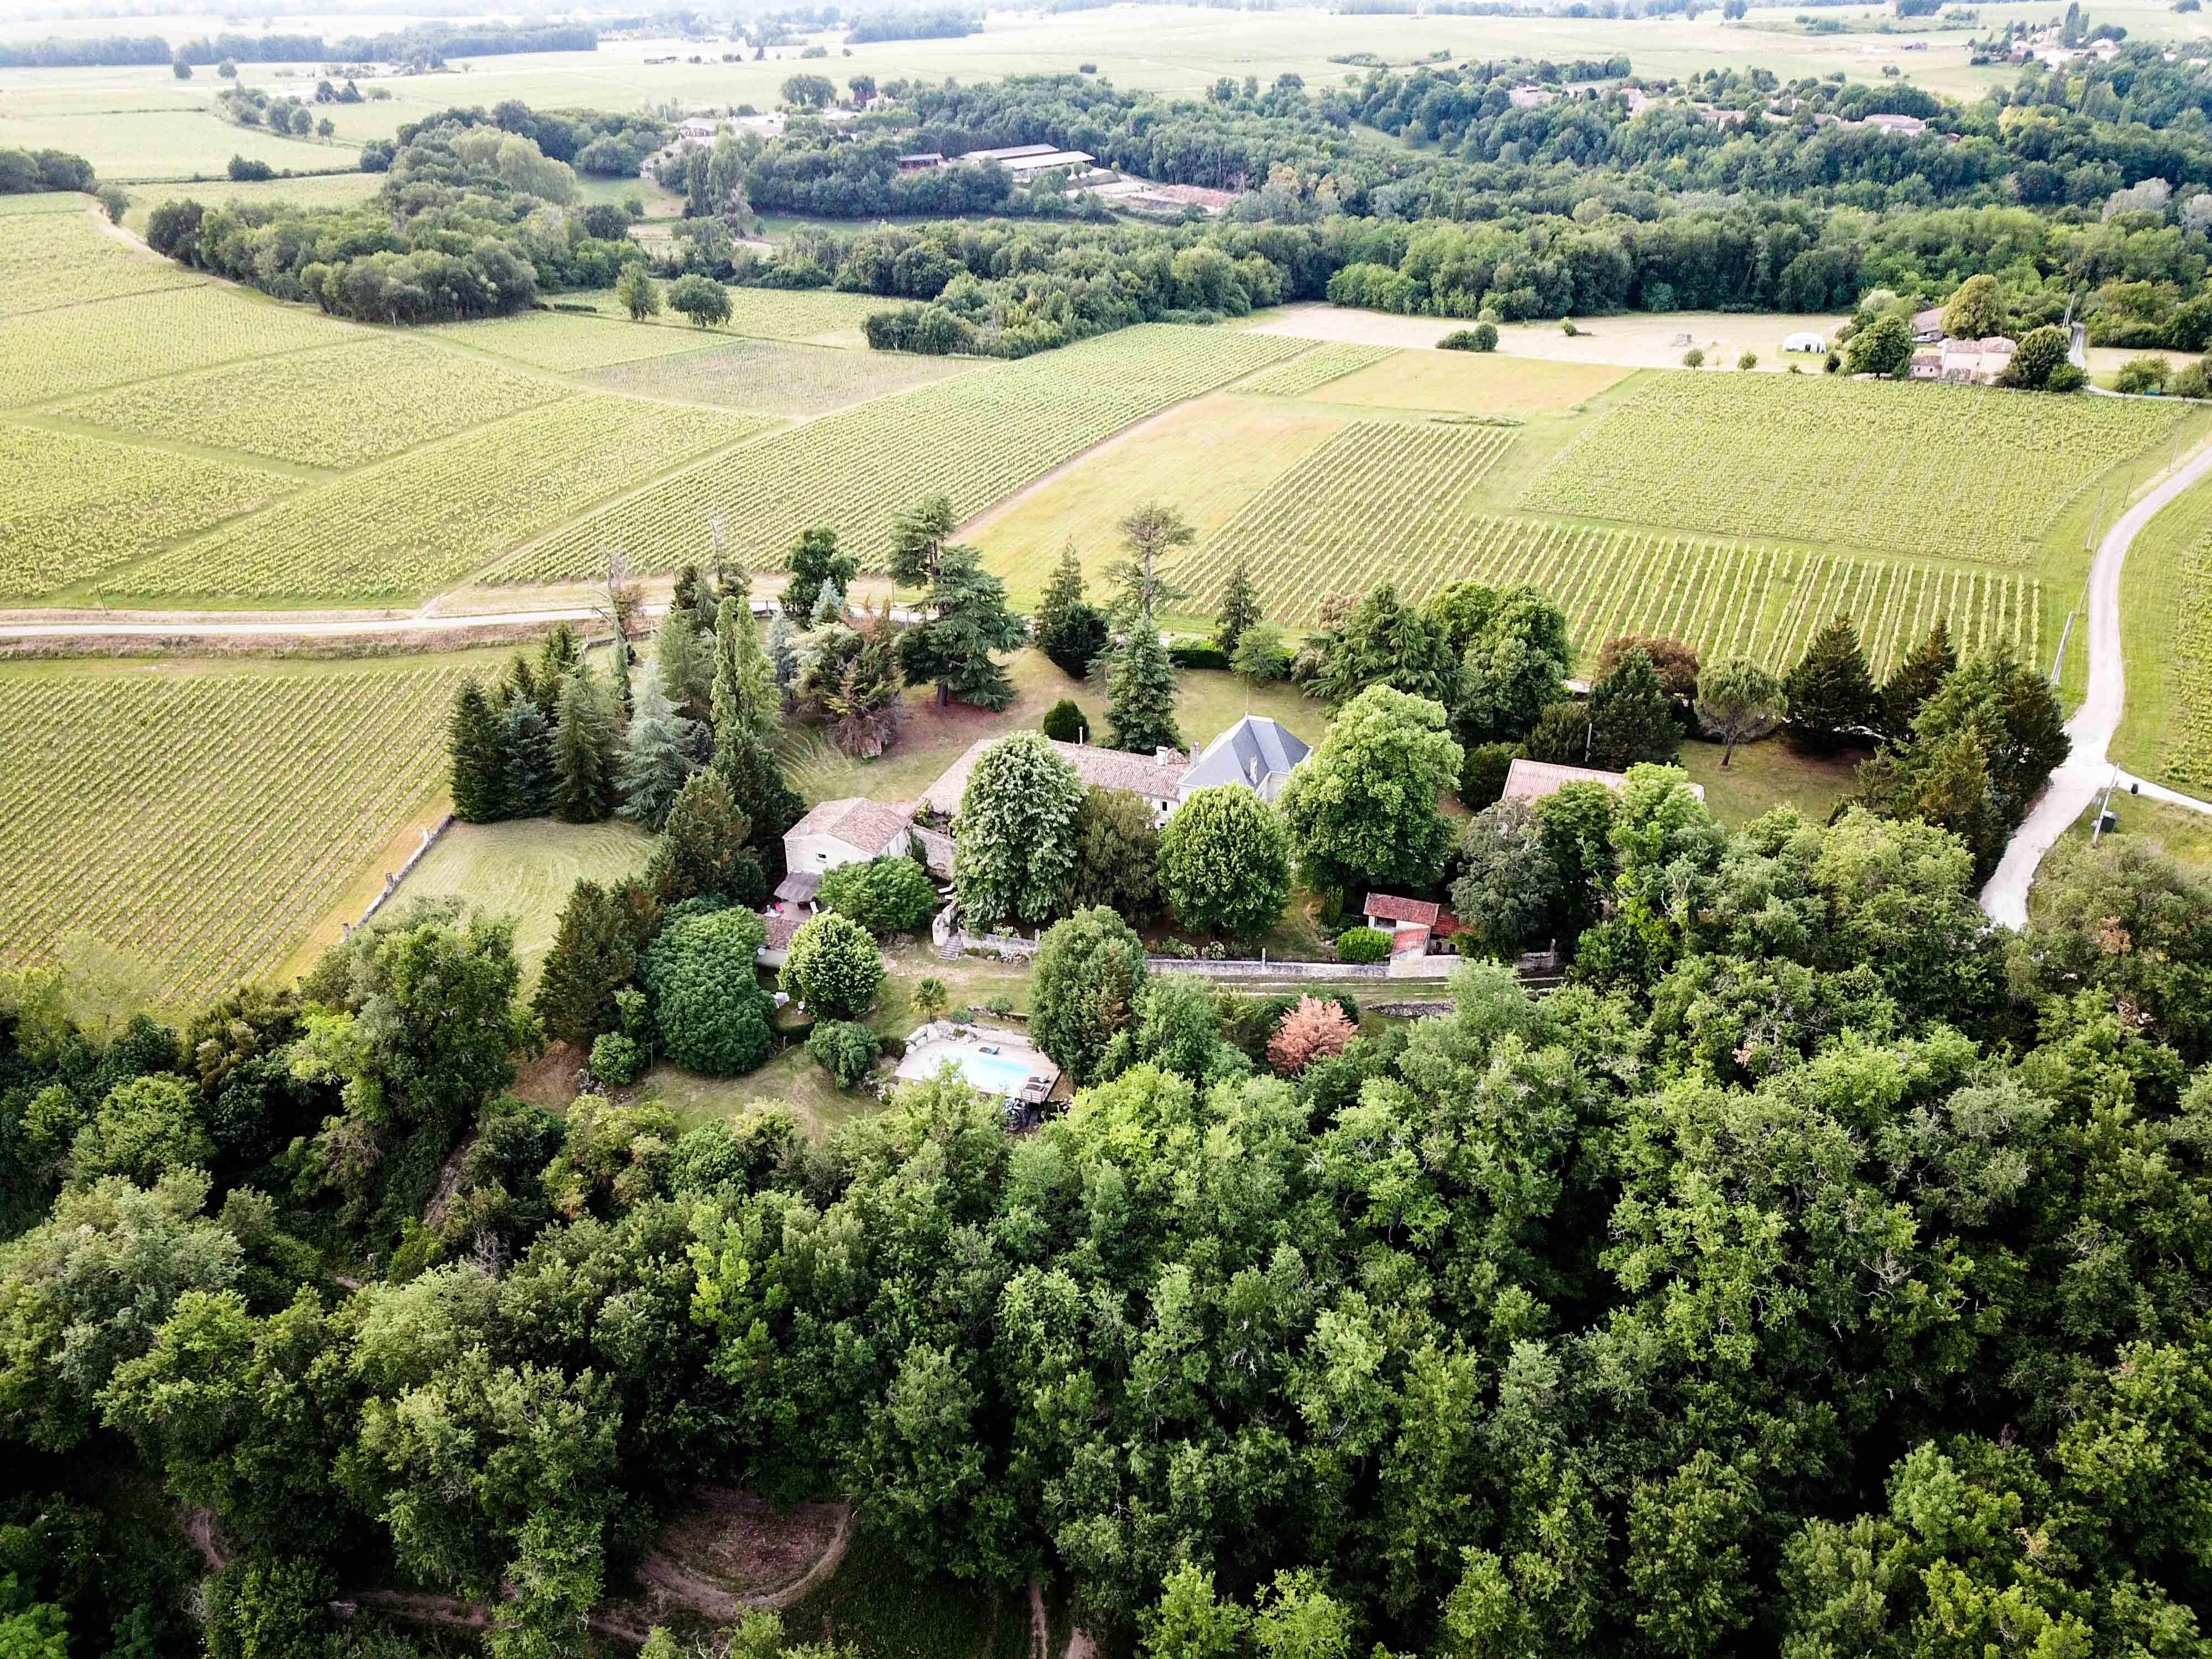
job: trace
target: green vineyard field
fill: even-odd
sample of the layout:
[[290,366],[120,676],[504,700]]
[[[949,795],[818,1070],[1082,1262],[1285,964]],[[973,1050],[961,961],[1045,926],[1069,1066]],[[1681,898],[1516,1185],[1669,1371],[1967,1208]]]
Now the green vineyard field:
[[1297,397],[1396,355],[1396,348],[1351,343],[1322,343],[1296,359],[1271,367],[1238,385],[1234,390],[1243,394],[1286,397]]
[[2197,539],[2179,558],[2179,617],[2174,636],[2171,677],[2179,694],[2170,704],[2166,723],[2163,777],[2171,785],[2202,794],[2212,791],[2212,535]]
[[[1709,657],[1747,654],[1779,670],[1794,664],[1814,630],[1839,613],[1854,619],[1876,675],[1884,675],[1941,617],[1963,650],[2006,640],[2040,659],[2040,584],[2020,573],[1920,565],[1595,526],[1485,516],[1444,540],[1408,539],[1392,550],[1370,544],[1333,562],[1253,560],[1255,577],[1267,613],[1290,624],[1310,623],[1331,592],[1356,597],[1386,578],[1412,599],[1458,580],[1537,586],[1566,609],[1579,648],[1588,653],[1606,638],[1626,632],[1683,638]],[[1176,574],[1194,587],[1200,611],[1212,606],[1227,568],[1218,544]]]
[[153,972],[163,1002],[182,1005],[274,968],[324,914],[439,777],[445,720],[459,669],[350,667],[285,672],[150,672],[145,670],[0,674],[0,959],[11,967],[45,958],[62,936],[81,929],[136,957]]
[[31,192],[27,193],[0,195],[0,218],[72,212],[82,214],[92,203],[91,197],[74,192]]
[[1564,452],[1515,503],[1528,512],[1656,524],[1726,536],[1859,545],[1887,552],[2005,564],[2026,561],[2057,512],[2092,481],[2172,433],[2184,412],[2151,401],[2033,396],[1938,386],[1777,375],[1662,374]]
[[700,464],[516,552],[489,574],[496,582],[589,577],[605,545],[622,546],[639,570],[665,569],[702,552],[712,519],[723,520],[735,556],[760,564],[780,559],[801,531],[820,524],[836,527],[846,548],[872,567],[884,556],[893,518],[935,490],[947,493],[963,520],[1132,422],[1298,350],[1303,342],[1207,328],[1158,325],[1132,328],[1005,367],[987,368],[824,417]]
[[203,283],[194,287],[0,319],[0,407],[20,406],[74,397],[144,379],[359,337],[342,325],[299,308],[256,302]]
[[203,277],[159,256],[134,252],[96,228],[81,210],[75,213],[48,213],[17,217],[0,239],[0,316],[10,316],[163,289],[202,285]]
[[334,346],[117,389],[53,411],[64,418],[158,438],[174,439],[332,470],[348,468],[572,395],[560,384],[526,375],[471,356],[398,337],[356,337]]
[[294,480],[251,468],[23,427],[0,426],[0,477],[8,482],[0,496],[0,596],[18,599],[39,595],[151,553],[164,544],[276,499],[295,486]]
[[[118,593],[181,598],[388,599],[410,597],[450,583],[484,566],[523,538],[633,485],[698,452],[726,447],[761,429],[763,421],[732,413],[580,392],[568,398],[302,491],[268,511],[176,547],[128,571],[113,586]],[[604,543],[589,543],[589,571],[604,570]]]
[[1510,430],[1474,425],[1359,422],[1344,427],[1248,504],[1182,570],[1186,583],[1205,596],[1217,592],[1231,566],[1243,558],[1279,621],[1310,622],[1329,593],[1357,592],[1380,580],[1407,580],[1407,562],[1453,545],[1476,516],[1469,503],[1486,475],[1513,442]]

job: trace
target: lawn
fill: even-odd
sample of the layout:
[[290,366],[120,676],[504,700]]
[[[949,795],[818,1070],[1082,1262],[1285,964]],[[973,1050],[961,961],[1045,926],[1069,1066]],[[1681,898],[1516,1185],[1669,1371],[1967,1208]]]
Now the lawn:
[[1695,739],[1683,743],[1678,762],[1692,781],[1704,787],[1707,804],[1723,823],[1734,830],[1782,805],[1794,806],[1808,820],[1823,823],[1839,804],[1856,792],[1856,766],[1861,752],[1848,750],[1831,757],[1801,751],[1786,737],[1775,736],[1756,743],[1739,744],[1725,769],[1722,765],[1723,745]]
[[489,913],[510,917],[515,924],[515,950],[527,994],[553,941],[560,913],[578,879],[610,884],[642,870],[656,838],[622,818],[592,825],[574,825],[547,818],[483,824],[453,823],[401,884],[392,901],[455,896]]

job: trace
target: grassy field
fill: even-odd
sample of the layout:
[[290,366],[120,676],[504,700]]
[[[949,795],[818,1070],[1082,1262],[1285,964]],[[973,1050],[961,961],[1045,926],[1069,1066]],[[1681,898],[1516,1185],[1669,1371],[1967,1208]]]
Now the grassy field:
[[1297,358],[1267,368],[1242,383],[1237,390],[1250,396],[1297,397],[1397,355],[1393,347],[1341,342],[1321,344]]
[[1632,370],[1602,363],[1554,362],[1459,352],[1401,352],[1307,392],[1310,398],[1338,404],[1409,410],[1520,415],[1575,406],[1620,382]]
[[188,198],[210,208],[284,204],[305,207],[349,206],[368,201],[387,182],[386,174],[354,171],[258,181],[204,180],[186,185],[152,183],[127,187],[130,204],[122,223],[143,236],[154,210],[167,201]]
[[[869,315],[896,303],[874,296],[830,290],[779,290],[734,285],[729,289],[733,313],[728,323],[703,331],[678,313],[665,310],[648,321],[653,325],[693,333],[730,334],[749,337],[795,341],[823,340],[855,346],[862,343],[857,332]],[[627,312],[611,289],[562,295],[563,304],[592,304],[603,314],[627,320]]]
[[425,331],[447,342],[493,354],[538,369],[564,374],[591,370],[650,358],[698,352],[712,343],[708,331],[656,327],[610,316],[550,312],[529,312],[517,316],[436,325]]
[[[457,580],[542,526],[578,513],[696,453],[723,448],[760,429],[763,422],[733,413],[580,393],[304,491],[270,511],[169,550],[114,578],[112,591],[137,597],[191,599],[386,599],[419,595]],[[605,542],[594,542],[592,568],[603,568]]]
[[[47,212],[17,216],[0,241],[0,316],[13,316],[166,289],[198,286],[202,277],[158,256],[137,252],[100,229],[82,210],[75,213]],[[64,198],[83,208],[87,198]]]
[[240,127],[222,119],[210,110],[107,107],[82,112],[27,114],[0,109],[0,147],[60,149],[91,159],[101,179],[126,183],[222,178],[233,155],[265,162],[281,171],[318,172],[357,166],[360,152],[356,143],[276,136],[263,129]]
[[1141,501],[1161,495],[1170,498],[1205,539],[1215,536],[1248,504],[1344,426],[1346,414],[1287,398],[1259,398],[1223,394],[1203,398],[1112,441],[1070,467],[980,516],[963,533],[987,554],[990,568],[1005,579],[1017,604],[1034,604],[1067,540],[1073,539],[1087,570],[1094,576],[1122,555],[1116,525]]
[[965,360],[879,353],[765,340],[744,339],[679,356],[654,357],[590,372],[585,379],[605,390],[794,416],[811,416],[948,378],[977,366]]
[[12,665],[0,670],[0,957],[12,965],[46,959],[63,936],[82,930],[140,960],[165,1004],[185,1005],[275,968],[391,836],[393,825],[436,786],[443,759],[443,726],[459,672],[447,659],[383,665]]
[[515,924],[515,949],[526,989],[534,986],[542,961],[553,942],[560,911],[580,878],[611,884],[642,869],[655,837],[623,819],[589,826],[535,819],[487,824],[454,823],[401,884],[394,900],[455,896],[491,913],[510,917]]
[[[2106,832],[2106,840],[2117,836],[2149,847],[2172,859],[2202,879],[2212,879],[2212,816],[2117,790],[2109,798],[2109,807],[2118,820],[2117,829]],[[2101,799],[2094,801],[2066,834],[2070,840],[2087,840],[2093,833]]]
[[295,479],[226,463],[21,426],[0,424],[0,597],[23,599],[76,582],[95,580],[105,572],[154,552],[168,543],[272,501],[297,486]]
[[1655,376],[1581,437],[1523,494],[1519,505],[1533,512],[1660,525],[1714,534],[1850,544],[1929,557],[2016,564],[2033,558],[2059,507],[2110,470],[2174,435],[2181,416],[2159,403],[2094,398],[2045,398],[1926,386],[1813,378],[1676,373]]
[[322,468],[343,470],[569,396],[564,386],[409,337],[355,336],[330,347],[120,388],[52,411],[65,419],[151,437],[183,441]]
[[1832,757],[1812,756],[1795,748],[1786,738],[1778,736],[1738,746],[1727,767],[1722,767],[1723,745],[1699,740],[1685,741],[1678,762],[1692,781],[1705,787],[1706,803],[1724,825],[1735,830],[1782,805],[1794,805],[1808,820],[1824,823],[1834,808],[1856,792],[1856,766],[1862,755],[1850,750]]
[[251,299],[204,283],[192,287],[0,319],[0,407],[19,407],[64,399],[131,382],[359,337],[343,325],[308,311]]
[[[2191,488],[2156,516],[2135,540],[2122,569],[2120,607],[2127,694],[2123,719],[2112,746],[2112,759],[2137,775],[2195,793],[2212,787],[2212,482]],[[2078,622],[2069,657],[2086,664],[2087,650]]]
[[826,524],[836,529],[846,549],[872,567],[884,556],[893,519],[934,491],[948,493],[962,518],[975,514],[1066,459],[1151,413],[1222,385],[1300,349],[1294,343],[1223,330],[1153,325],[1133,328],[1013,364],[991,367],[824,417],[749,446],[742,455],[694,466],[523,549],[489,572],[493,581],[541,582],[591,574],[604,544],[621,545],[641,570],[662,570],[698,553],[711,518],[724,520],[738,556],[761,563],[781,556],[803,529]]

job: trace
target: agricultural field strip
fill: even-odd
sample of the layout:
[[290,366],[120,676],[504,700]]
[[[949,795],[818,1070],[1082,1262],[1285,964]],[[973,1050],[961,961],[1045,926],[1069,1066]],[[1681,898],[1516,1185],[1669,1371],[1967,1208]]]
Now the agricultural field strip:
[[1290,361],[1268,368],[1236,385],[1232,390],[1240,394],[1297,398],[1351,374],[1398,355],[1397,348],[1350,343],[1325,343]]
[[270,359],[222,366],[115,389],[44,412],[54,416],[156,438],[173,439],[333,471],[344,470],[576,394],[564,383],[522,374],[478,357],[400,336],[356,335],[325,345]]
[[[1347,544],[1324,487],[1293,471],[1174,574],[1194,590],[1198,611],[1212,605],[1239,550],[1231,535],[1242,534],[1264,608],[1291,625],[1313,623],[1328,593],[1356,596],[1378,580],[1395,580],[1405,598],[1419,599],[1452,581],[1471,579],[1497,585],[1530,584],[1553,596],[1567,609],[1581,649],[1622,632],[1678,635],[1713,656],[1747,654],[1778,668],[1793,664],[1814,633],[1836,614],[1850,615],[1861,629],[1875,672],[1885,675],[1941,616],[1964,649],[2004,638],[2040,655],[2040,584],[2018,573],[1930,565],[1712,540],[1597,525],[1480,515],[1450,526],[1415,509],[1390,522],[1370,519],[1360,540]],[[1364,451],[1348,451],[1338,459],[1352,477]],[[1380,473],[1370,483],[1377,497],[1393,493]],[[1402,474],[1401,494],[1413,488],[1418,471]]]
[[729,337],[690,329],[682,331],[637,325],[594,315],[534,311],[516,316],[433,325],[422,331],[428,337],[545,372],[570,374],[659,356],[692,354],[728,342]]
[[271,502],[296,487],[296,480],[267,471],[155,448],[13,424],[0,428],[0,598],[30,599],[69,584],[90,580],[176,540]]
[[739,338],[689,354],[653,357],[583,372],[574,378],[603,391],[673,399],[791,416],[814,416],[978,369],[977,361],[865,351],[765,339]]
[[[1433,545],[1455,533],[1472,514],[1467,502],[1513,441],[1507,430],[1476,426],[1364,421],[1344,426],[1237,513],[1185,570],[1191,586],[1216,592],[1231,568],[1241,557],[1263,594],[1289,587],[1310,564],[1328,572],[1329,591],[1355,594],[1373,581],[1395,578],[1407,550]],[[1316,614],[1321,593],[1303,616]]]
[[115,386],[239,361],[268,358],[362,336],[357,330],[296,308],[251,301],[209,283],[0,319],[0,408],[31,408],[61,403]]
[[[573,517],[702,452],[718,454],[763,429],[764,419],[727,411],[579,392],[566,398],[416,450],[297,494],[267,511],[175,547],[118,575],[108,591],[133,596],[187,599],[397,599],[432,592],[482,568],[544,525]],[[592,542],[589,568],[603,571],[605,542]]]
[[2173,671],[2183,692],[2170,718],[2174,736],[2169,740],[2162,778],[2170,785],[2202,794],[2212,790],[2212,532],[2192,543],[2180,558],[2180,605],[2173,645]]
[[1597,422],[1532,482],[1515,505],[1525,512],[1656,525],[1723,535],[1857,545],[1929,558],[1966,558],[1997,565],[2025,562],[2060,509],[2094,480],[2168,434],[2184,415],[2156,403],[2100,398],[2046,398],[1954,388],[1759,375],[1664,374]]
[[[730,290],[732,313],[729,322],[711,331],[710,337],[726,336],[798,341],[860,327],[869,314],[900,306],[903,301],[827,289],[788,290],[732,286]],[[561,296],[563,304],[588,304],[602,316],[628,320],[626,309],[611,289],[581,291]],[[701,331],[679,314],[665,311],[649,321],[650,325],[690,332]]]
[[75,212],[82,215],[91,206],[93,198],[86,195],[71,192],[32,192],[28,193],[0,195],[0,218],[37,216],[52,213]]
[[80,927],[139,957],[155,971],[163,1001],[185,1004],[275,966],[391,834],[400,816],[435,785],[445,719],[461,669],[378,667],[296,673],[216,673],[162,678],[136,670],[64,677],[0,676],[0,957],[13,964],[37,959],[60,935]]
[[17,316],[75,307],[89,302],[171,289],[204,286],[205,278],[164,258],[135,254],[120,242],[103,234],[81,212],[17,216],[0,240],[0,316]]
[[893,519],[933,491],[945,491],[963,520],[1125,427],[1304,349],[1305,342],[1195,327],[1158,324],[1132,328],[1003,367],[986,368],[862,404],[756,441],[732,456],[701,462],[524,547],[489,571],[485,580],[503,582],[590,577],[603,545],[620,545],[640,570],[669,569],[704,546],[710,519],[723,519],[736,556],[761,562],[781,557],[803,529],[828,524],[869,568],[879,566]]

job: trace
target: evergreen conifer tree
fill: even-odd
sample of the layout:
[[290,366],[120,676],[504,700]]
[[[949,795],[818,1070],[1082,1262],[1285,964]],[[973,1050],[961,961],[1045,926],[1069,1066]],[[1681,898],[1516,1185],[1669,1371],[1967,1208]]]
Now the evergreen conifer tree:
[[845,597],[842,587],[836,582],[825,580],[819,587],[814,605],[809,617],[810,626],[818,627],[842,620],[845,609]]
[[675,797],[698,767],[699,724],[677,712],[656,680],[648,678],[639,695],[637,707],[629,726],[627,745],[617,777],[623,800],[620,813],[657,832],[662,829]]
[[709,713],[715,665],[711,638],[700,631],[696,616],[689,609],[677,605],[665,617],[654,642],[654,674],[664,695],[681,714],[704,722]]
[[648,872],[656,896],[665,906],[702,895],[719,895],[734,904],[751,907],[766,895],[766,880],[759,860],[749,845],[754,829],[722,779],[710,770],[696,773],[679,791],[668,812]]
[[1109,629],[1103,614],[1085,599],[1085,578],[1076,545],[1072,537],[1066,542],[1032,621],[1033,639],[1038,648],[1067,675],[1080,679],[1088,675],[1091,663],[1109,644]]
[[1012,684],[990,653],[1016,649],[1028,638],[1023,618],[1007,610],[1004,582],[981,569],[980,554],[973,548],[955,545],[942,550],[937,579],[926,596],[932,618],[907,629],[898,638],[897,661],[909,684],[936,682],[939,708],[954,700],[996,711],[1006,708],[1015,698]]
[[1114,659],[1108,683],[1109,704],[1106,716],[1113,747],[1146,755],[1161,747],[1181,749],[1182,740],[1174,714],[1176,684],[1174,668],[1157,627],[1147,621],[1137,626]]
[[842,590],[858,574],[858,560],[838,552],[836,530],[825,526],[804,531],[787,557],[790,575],[781,599],[783,611],[797,621],[810,617],[823,582],[835,582]]
[[536,701],[526,696],[515,696],[508,703],[501,721],[499,781],[496,817],[503,818],[542,817],[550,812],[553,805],[554,772],[551,733]]
[[615,740],[617,720],[606,692],[582,661],[561,680],[553,746],[556,811],[562,818],[571,823],[597,823],[612,815],[617,801]]
[[466,823],[489,822],[501,816],[500,726],[490,703],[475,680],[470,679],[458,694],[448,728],[451,788],[455,816]]
[[1814,637],[1800,661],[1784,679],[1790,731],[1801,739],[1817,747],[1834,747],[1850,732],[1873,725],[1879,711],[1878,696],[1856,628],[1847,617],[1838,615]]
[[1215,644],[1224,654],[1233,654],[1245,630],[1265,617],[1253,588],[1247,559],[1240,554],[1229,576],[1219,605]]
[[799,676],[799,631],[793,621],[779,611],[770,622],[766,645],[766,650],[777,685],[787,698],[791,693]]
[[636,976],[640,946],[630,914],[615,895],[588,879],[577,881],[559,917],[555,939],[545,957],[533,1006],[548,1036],[586,1048],[597,1036],[618,1025],[616,992]]
[[774,673],[748,605],[732,596],[720,601],[714,640],[714,670],[710,704],[718,754],[723,744],[737,742],[740,737],[763,743],[772,738],[781,703]]
[[1589,765],[1619,771],[1640,763],[1672,761],[1679,750],[1680,734],[1668,696],[1648,655],[1638,646],[1624,654],[1611,673],[1594,684],[1589,700]]
[[1958,665],[1957,653],[1952,644],[1947,620],[1939,617],[1924,638],[1899,665],[1882,688],[1881,697],[1881,725],[1883,734],[1895,742],[1910,737],[1912,723],[1923,706]]
[[582,659],[581,645],[570,624],[563,621],[542,641],[535,675],[540,708],[550,726],[556,719],[561,682]]

